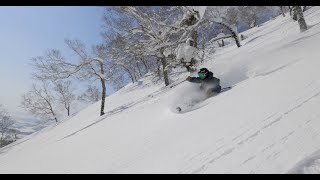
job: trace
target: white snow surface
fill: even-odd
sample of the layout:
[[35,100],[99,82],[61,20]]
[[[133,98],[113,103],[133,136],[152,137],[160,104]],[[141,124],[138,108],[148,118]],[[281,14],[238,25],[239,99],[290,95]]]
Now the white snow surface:
[[[106,116],[99,117],[100,102],[88,107],[71,118],[56,125],[47,127],[0,150],[0,173],[174,173],[320,173],[320,70],[320,7],[313,7],[305,13],[306,21],[309,26],[307,31],[300,33],[298,24],[289,18],[289,14],[285,17],[280,16],[257,27],[242,33],[249,38],[242,41],[242,48],[237,48],[234,44],[218,50],[207,59],[203,67],[208,67],[222,81],[222,86],[235,85],[231,90],[206,100],[203,107],[179,115],[173,111],[175,106],[193,92],[196,86],[186,82],[171,88],[162,88],[163,84],[151,85],[151,75],[141,80],[139,84],[130,84],[106,99]],[[188,74],[184,73],[176,77],[176,83],[185,78]]]

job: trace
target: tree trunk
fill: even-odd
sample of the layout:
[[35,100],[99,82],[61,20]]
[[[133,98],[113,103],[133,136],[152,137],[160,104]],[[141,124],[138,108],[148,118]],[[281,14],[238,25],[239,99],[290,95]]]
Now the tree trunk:
[[241,34],[241,40],[244,40],[245,39],[244,35]]
[[295,6],[289,6],[290,11],[290,15],[294,21],[297,21],[297,14],[295,12]]
[[232,31],[232,37],[235,39],[236,43],[236,44],[238,48],[242,46],[241,45],[236,33]]
[[253,27],[256,27],[258,23],[257,17],[256,16],[253,20]]
[[160,80],[161,78],[161,58],[158,58],[157,63],[157,68],[158,66],[157,71],[158,74]]
[[50,103],[46,98],[45,101],[46,101],[50,108],[51,114],[53,115],[54,119],[56,122],[57,124],[58,122],[58,120],[56,116]]
[[283,17],[285,17],[285,15],[284,11],[283,6],[280,6],[281,14],[282,12]]
[[142,77],[142,75],[139,64],[137,61],[136,64],[140,77]]
[[301,6],[294,6],[293,8],[294,14],[296,17],[297,18],[301,33],[302,32],[303,32],[307,30],[307,25],[304,18],[303,13]]
[[66,102],[65,104],[65,108],[67,111],[68,116],[70,116],[70,107]]
[[293,10],[291,6],[288,6],[290,12],[290,16],[292,16],[292,10]]
[[101,80],[102,90],[102,96],[101,107],[100,116],[103,116],[105,114],[104,110],[105,104],[106,90],[106,84],[104,79],[99,79]]
[[161,56],[163,57],[160,57],[163,69],[163,74],[165,82],[165,86],[168,86],[170,84],[169,79],[169,75],[167,66],[167,62],[165,56],[163,55],[164,49],[159,50],[161,51]]
[[297,21],[297,14],[293,13],[292,19],[295,21]]
[[130,76],[132,83],[134,83],[138,80],[137,79],[135,75],[130,69],[130,68],[123,64],[117,64],[122,67],[127,71]]
[[307,6],[303,6],[303,11],[304,13],[307,9]]
[[0,149],[2,147],[3,143],[3,138],[4,134],[2,132],[0,140]]
[[165,82],[165,86],[168,86],[170,84],[169,79],[168,72],[168,68],[166,68],[167,63],[165,57],[163,57],[162,56],[161,61],[163,68],[163,74]]
[[[100,116],[103,116],[105,114],[104,109],[105,105],[106,89],[106,83],[105,79],[100,78],[102,87],[102,94],[101,107]],[[101,74],[104,74],[104,67],[103,63],[100,62],[100,68]]]
[[58,120],[54,112],[52,111],[54,110],[51,110],[54,117],[54,119],[56,122],[57,124],[58,122]]
[[222,23],[218,22],[216,23],[219,24],[223,26],[229,30],[231,32],[232,36],[235,40],[236,44],[238,48],[241,47],[240,41],[238,37],[236,32],[232,30],[233,29],[228,26]]
[[147,63],[145,59],[144,61],[144,58],[139,59],[141,60],[141,61],[144,65],[147,72],[147,73],[151,72],[151,69],[149,63],[148,65],[148,61]]
[[68,116],[70,116],[70,107],[67,108]]

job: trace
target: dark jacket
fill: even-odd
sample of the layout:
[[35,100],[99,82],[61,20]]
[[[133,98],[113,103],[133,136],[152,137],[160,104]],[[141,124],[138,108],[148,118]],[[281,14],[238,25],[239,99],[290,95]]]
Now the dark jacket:
[[214,77],[212,72],[208,72],[208,74],[206,78],[202,79],[199,77],[192,77],[192,80],[191,78],[190,82],[197,83],[201,83],[200,88],[201,89],[205,90],[212,89],[212,93],[213,92],[219,93],[221,91],[220,80],[221,79],[219,79],[215,77]]

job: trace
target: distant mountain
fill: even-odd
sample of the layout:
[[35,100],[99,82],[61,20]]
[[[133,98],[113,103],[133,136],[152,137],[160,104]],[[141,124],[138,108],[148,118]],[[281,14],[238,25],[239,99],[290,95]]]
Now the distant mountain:
[[17,135],[19,138],[23,138],[24,137],[40,130],[44,128],[53,123],[52,121],[47,122],[45,121],[24,113],[17,113],[12,115],[12,119],[16,122],[15,123],[13,126],[14,129],[17,130]]

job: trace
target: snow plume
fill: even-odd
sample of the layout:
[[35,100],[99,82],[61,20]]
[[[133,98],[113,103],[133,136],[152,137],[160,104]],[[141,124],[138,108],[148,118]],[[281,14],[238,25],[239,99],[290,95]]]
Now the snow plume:
[[195,83],[185,82],[179,87],[178,88],[172,96],[171,101],[169,101],[169,103],[168,107],[174,112],[175,112],[177,107],[187,108],[197,103],[206,99],[206,95],[205,91],[201,90],[200,89],[200,84]]
[[320,152],[318,149],[317,151],[306,157],[295,165],[292,169],[288,171],[288,174],[319,174],[320,172]]

